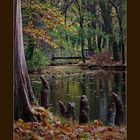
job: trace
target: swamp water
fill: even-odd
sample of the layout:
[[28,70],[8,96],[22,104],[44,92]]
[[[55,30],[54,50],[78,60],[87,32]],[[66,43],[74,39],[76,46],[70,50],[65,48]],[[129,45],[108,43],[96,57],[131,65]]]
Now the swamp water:
[[[126,83],[125,79],[126,77],[126,73],[122,71],[109,71],[97,70],[93,70],[91,71],[86,71],[78,73],[68,73],[54,74],[56,73],[50,74],[43,74],[46,78],[47,79],[50,86],[50,93],[49,98],[50,108],[54,113],[55,114],[59,114],[59,107],[57,103],[57,102],[61,100],[65,103],[65,105],[69,102],[75,102],[76,104],[76,115],[77,121],[79,120],[80,104],[80,96],[82,95],[86,95],[89,101],[89,105],[90,109],[89,113],[90,121],[92,121],[96,119],[98,119],[102,120],[105,124],[109,125],[114,123],[115,111],[114,105],[112,99],[111,92],[112,90],[116,92],[116,94],[118,94],[122,101],[124,106],[124,109],[126,109],[126,90],[125,92],[126,87]],[[41,82],[39,76],[40,75],[34,75],[33,79],[31,75],[32,84],[36,98],[37,98],[38,102],[41,102],[39,101],[41,86]],[[126,120],[124,117],[124,121]]]

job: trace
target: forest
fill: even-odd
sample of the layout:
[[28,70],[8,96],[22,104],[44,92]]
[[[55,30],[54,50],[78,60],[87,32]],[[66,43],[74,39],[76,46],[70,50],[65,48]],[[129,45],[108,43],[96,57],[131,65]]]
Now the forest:
[[14,111],[13,134],[13,139],[16,140],[127,140],[127,92],[126,88],[127,78],[127,0],[14,0],[13,6],[14,24],[14,53],[13,57],[14,63],[14,83],[13,87],[14,91]]

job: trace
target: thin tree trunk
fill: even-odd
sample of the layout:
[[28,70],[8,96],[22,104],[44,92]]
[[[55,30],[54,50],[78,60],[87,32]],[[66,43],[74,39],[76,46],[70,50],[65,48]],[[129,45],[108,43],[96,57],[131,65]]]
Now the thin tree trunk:
[[[92,30],[91,21],[88,25],[88,32],[87,30],[88,34],[87,40],[88,44],[88,55],[91,56],[92,54],[93,49],[92,42]],[[89,1],[87,1],[87,10],[86,8],[87,12],[88,13],[92,14],[92,9],[91,11],[92,7],[91,2]]]
[[97,1],[95,0],[92,1],[91,9],[91,13],[94,15],[91,22],[91,25],[93,32],[94,30],[92,38],[93,39],[92,42],[93,49],[93,53],[95,53],[95,51],[97,48],[96,35],[95,31],[96,29],[96,17],[97,19],[96,14],[96,9]]
[[[96,34],[97,33],[93,32],[93,35],[92,40],[93,38],[92,43],[93,49],[93,53],[95,53],[95,51],[97,48],[96,38]],[[92,30],[95,30],[96,28],[96,23],[93,19],[92,21]],[[95,11],[94,10],[94,12],[95,12]]]
[[91,36],[91,25],[89,23],[88,28],[88,39],[87,37],[88,44],[89,56],[91,56],[92,46],[91,39],[92,41]]
[[98,46],[99,52],[102,52],[101,43],[102,39],[101,35],[98,35]]
[[76,0],[75,3],[77,7],[79,14],[79,18],[80,32],[80,37],[81,37],[80,41],[81,45],[82,59],[83,63],[85,63],[84,49],[84,40],[85,42],[84,35],[84,26],[83,28],[84,20],[84,15],[83,17],[84,11],[84,7],[85,3],[84,0],[81,1],[81,7],[79,2],[80,1]]
[[119,47],[121,51],[122,63],[123,64],[125,64],[125,50],[124,39],[123,30],[122,23],[122,19],[121,15],[119,16],[118,14],[119,25],[120,29],[119,36]]
[[81,34],[80,32],[81,36],[81,44],[82,54],[82,58],[84,64],[85,62],[84,49],[84,39],[83,26],[83,17],[80,17],[80,22]]

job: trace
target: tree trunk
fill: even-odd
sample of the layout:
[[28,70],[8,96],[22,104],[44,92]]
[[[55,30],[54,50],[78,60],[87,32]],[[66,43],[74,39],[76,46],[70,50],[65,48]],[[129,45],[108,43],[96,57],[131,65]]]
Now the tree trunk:
[[80,31],[79,36],[80,34],[80,41],[81,47],[82,59],[83,63],[85,63],[84,48],[85,43],[84,32],[84,25],[83,27],[84,21],[84,15],[83,17],[84,11],[85,1],[83,0],[81,1],[81,5],[78,0],[76,0],[75,3],[77,7],[79,14],[79,19]]
[[103,36],[102,48],[106,48],[105,47],[107,43],[107,39],[104,37]]
[[98,47],[100,54],[102,52],[101,43],[102,39],[101,35],[98,35]]
[[125,9],[124,11],[125,7],[124,9],[125,3],[125,1],[121,0],[119,0],[116,4],[115,1],[111,1],[112,6],[115,8],[117,16],[119,23],[119,29],[120,27],[119,36],[119,51],[121,54],[122,64],[125,64],[125,50],[124,35],[123,21],[126,17],[125,16]]
[[123,64],[125,64],[125,50],[124,37],[123,33],[124,31],[123,32],[122,22],[122,18],[121,11],[119,15],[118,14],[119,25],[120,29],[119,36],[119,46],[121,51],[122,63]]
[[[92,28],[91,23],[92,22],[88,23],[88,31],[87,29],[88,35],[87,39],[88,45],[88,55],[91,56],[92,54],[93,47],[92,44]],[[92,14],[92,9],[91,11],[92,7],[91,2],[87,1],[87,9],[86,9],[88,13]]]
[[14,3],[14,119],[17,120],[20,118],[24,120],[25,121],[37,121],[36,117],[35,117],[33,108],[32,107],[34,100],[35,102],[35,96],[34,98],[33,92],[30,81],[27,69],[25,58],[23,42],[22,22],[21,9],[21,5],[20,0],[15,0]]
[[[95,53],[97,48],[96,37],[96,33],[95,32],[96,28],[96,24],[95,19],[92,19],[92,25],[91,23],[92,29],[94,31],[93,34],[92,40],[93,38],[92,43],[93,49],[93,53]],[[92,11],[95,12],[97,11]]]
[[89,23],[88,28],[88,39],[87,37],[88,44],[89,56],[91,56],[92,46],[91,39],[92,41],[91,36],[91,25]]
[[107,2],[105,1],[99,0],[99,4],[102,12],[102,16],[104,21],[105,28],[105,32],[108,33],[109,37],[109,45],[110,49],[112,46],[113,53],[113,57],[115,61],[119,61],[120,60],[119,51],[118,44],[113,34],[112,23],[112,21],[110,13],[107,8]]
[[94,54],[97,48],[96,35],[95,31],[96,29],[96,21],[97,23],[96,18],[97,18],[96,13],[96,9],[97,1],[95,0],[91,2],[89,2],[90,7],[89,11],[90,11],[92,15],[91,24],[91,30],[93,30],[93,34],[89,36],[93,37],[92,38],[92,50],[93,54]]
[[83,29],[84,31],[83,26],[83,20],[84,20],[82,16],[80,18],[80,26],[81,30],[80,34],[81,38],[81,43],[82,57],[83,63],[85,63],[84,49],[84,34]]

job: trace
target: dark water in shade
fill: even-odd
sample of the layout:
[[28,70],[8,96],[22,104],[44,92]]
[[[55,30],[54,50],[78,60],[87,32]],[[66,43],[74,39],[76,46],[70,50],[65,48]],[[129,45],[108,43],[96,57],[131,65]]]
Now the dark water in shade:
[[[111,92],[109,91],[113,90],[119,95],[123,103],[125,109],[126,107],[126,73],[121,71],[114,72],[110,71],[104,71],[98,70],[96,71],[82,73],[78,73],[65,75],[57,75],[53,74],[48,76],[45,76],[47,79],[49,83],[51,92],[49,96],[49,101],[51,105],[51,110],[56,114],[60,113],[59,112],[59,108],[57,103],[59,100],[64,101],[65,104],[70,101],[76,103],[76,113],[77,121],[79,118],[79,113],[80,99],[79,97],[84,94],[88,97],[90,109],[89,116],[91,121],[95,120],[93,119],[98,119],[102,120],[105,124],[112,124],[114,123],[115,111],[114,105],[112,101]],[[32,80],[32,85],[33,85],[36,98],[39,99],[39,93],[41,88],[41,84],[38,77],[35,78],[39,80],[33,81]]]

